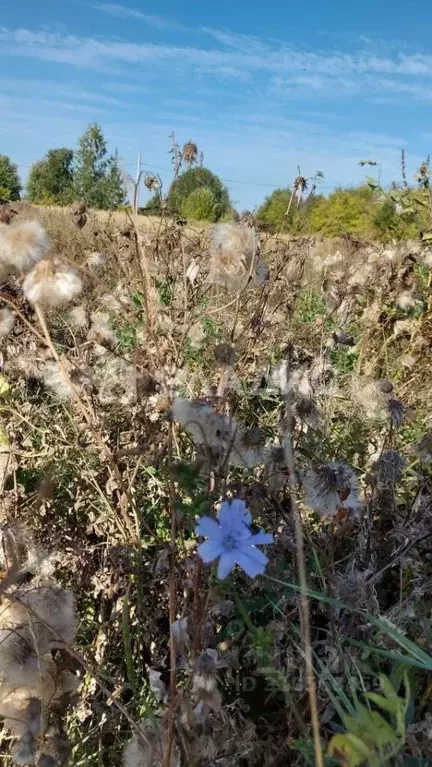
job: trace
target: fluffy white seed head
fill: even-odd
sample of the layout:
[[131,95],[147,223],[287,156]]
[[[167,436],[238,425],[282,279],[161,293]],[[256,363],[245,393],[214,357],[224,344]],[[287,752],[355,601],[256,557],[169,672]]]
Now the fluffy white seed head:
[[88,326],[88,314],[85,306],[81,304],[74,307],[68,312],[67,318],[71,328],[77,331],[81,330],[85,330]]
[[[41,705],[40,700],[29,695],[28,691],[21,688],[11,692],[1,698],[0,709],[0,715],[5,721],[5,725],[16,735],[23,735],[29,731],[34,735],[39,734],[41,721],[40,722]],[[0,690],[3,694],[3,685]]]
[[[28,662],[33,651],[37,651],[38,655],[49,653],[60,645],[59,643],[71,644],[74,638],[76,630],[75,603],[72,593],[53,586],[44,586],[36,587],[29,584],[28,590],[20,592],[20,602],[10,602],[6,601],[1,605],[0,616],[0,626],[2,637],[7,638],[10,633],[10,649],[12,653],[16,643],[20,638],[27,644],[23,658],[15,658],[23,665]],[[3,664],[3,646],[0,658]]]
[[49,249],[49,241],[48,236],[45,230],[38,221],[23,221],[0,227],[0,264],[8,271],[18,270],[26,272],[39,262]]
[[70,399],[73,395],[73,389],[68,378],[64,375],[57,362],[50,360],[43,364],[42,369],[42,377],[45,385],[54,391],[57,396],[62,399]]
[[416,329],[418,323],[415,319],[411,318],[412,319],[397,320],[394,325],[393,330],[393,334],[395,337],[404,336],[411,336]]
[[403,311],[407,311],[415,306],[417,302],[416,301],[409,291],[404,291],[398,295],[396,301],[396,305]]
[[109,326],[109,314],[105,312],[95,312],[91,314],[91,323],[89,331],[88,330],[87,340],[94,342],[105,348],[112,350],[117,346],[117,340],[115,334]]
[[74,394],[74,388],[79,389],[91,390],[93,386],[92,374],[90,368],[86,367],[82,369],[75,368],[67,369],[67,377],[63,372],[57,362],[52,360],[48,360],[43,364],[41,369],[43,382],[48,388],[52,389],[59,398],[64,399],[70,399]]
[[359,414],[370,420],[374,420],[378,419],[385,413],[389,396],[389,393],[384,391],[380,386],[378,381],[363,377],[353,376],[351,383],[351,396],[354,404],[358,410]]
[[204,445],[224,455],[225,460],[229,452],[229,464],[250,469],[265,463],[266,452],[261,431],[257,429],[245,430],[239,427],[234,419],[213,409],[209,404],[196,400],[188,400],[178,397],[174,397],[171,412],[174,419],[189,432],[196,445]]
[[[123,763],[124,767],[160,767],[163,763],[167,743],[166,734],[159,723],[154,726],[143,724],[142,728],[145,734],[145,739],[139,739],[136,737],[125,746],[123,753]],[[169,767],[180,767],[180,756],[178,747],[174,741],[172,749]]]
[[7,308],[3,308],[5,309],[0,310],[0,337],[7,336],[11,331],[13,327],[15,320],[15,315]]
[[13,567],[17,567],[23,572],[46,576],[52,574],[53,570],[53,559],[34,538],[30,531],[18,521],[14,520],[13,522],[8,522],[0,526],[0,570],[8,570]]
[[428,249],[424,251],[423,260],[424,263],[427,268],[432,269],[432,250]]
[[340,512],[346,512],[356,515],[363,506],[360,496],[359,482],[355,473],[344,461],[329,461],[315,468],[304,471],[301,478],[303,487],[305,491],[305,503],[322,518],[329,518],[334,517]]
[[37,752],[37,742],[36,740],[30,731],[26,731],[12,748],[11,755],[13,762],[18,767],[25,767],[26,765],[33,764],[36,758]]
[[86,265],[90,271],[97,275],[103,273],[107,260],[107,258],[105,254],[95,251],[88,256],[86,261]]
[[235,420],[224,414],[219,413],[206,403],[195,400],[190,401],[179,397],[175,397],[173,403],[171,411],[173,416],[191,435],[196,445],[204,445],[215,448],[224,448],[231,447],[234,438],[237,431],[237,426]]
[[70,267],[56,260],[52,260],[43,259],[26,277],[23,284],[23,290],[26,297],[30,303],[34,304],[38,303],[52,307],[56,307],[69,303],[80,294],[82,287],[82,282],[77,272]]
[[250,227],[234,224],[218,224],[210,230],[210,251],[211,255],[209,279],[211,283],[225,286],[234,291],[242,289],[250,280],[252,285],[260,285],[269,277],[265,266],[259,262],[259,240],[255,230]]
[[98,392],[97,396],[101,404],[108,405],[115,405],[130,406],[136,404],[138,396],[137,385],[137,371],[135,367],[121,358],[115,357],[104,349],[94,367],[94,380]]

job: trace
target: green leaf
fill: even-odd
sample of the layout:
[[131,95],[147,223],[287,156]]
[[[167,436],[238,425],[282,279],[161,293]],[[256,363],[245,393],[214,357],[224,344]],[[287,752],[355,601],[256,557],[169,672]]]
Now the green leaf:
[[[410,640],[401,632],[388,620],[379,619],[367,612],[357,609],[338,600],[322,593],[308,588],[305,593],[310,597],[339,608],[346,609],[351,612],[364,616],[365,620],[372,624],[382,632],[386,634],[416,659],[422,669],[432,671],[432,657],[422,650],[420,647]],[[297,593],[301,592],[300,586],[268,576],[263,576],[268,580],[283,585]],[[412,659],[408,658],[407,662]]]
[[389,651],[370,645],[366,645],[365,643],[346,637],[345,637],[343,642],[361,648],[370,652],[372,652],[388,659],[404,665],[422,669],[423,671],[425,668],[425,664],[410,657],[397,652]]
[[393,701],[390,701],[385,697],[377,693],[369,692],[371,693],[367,693],[367,698],[378,706],[385,711],[395,716],[400,708],[400,702],[397,698],[397,702]]
[[11,388],[10,384],[7,381],[4,377],[4,376],[0,374],[0,397],[4,397],[5,396],[10,392]]
[[345,734],[338,734],[332,737],[327,752],[328,756],[338,759],[344,767],[359,767],[370,757],[370,751],[367,745],[361,739],[350,733]]

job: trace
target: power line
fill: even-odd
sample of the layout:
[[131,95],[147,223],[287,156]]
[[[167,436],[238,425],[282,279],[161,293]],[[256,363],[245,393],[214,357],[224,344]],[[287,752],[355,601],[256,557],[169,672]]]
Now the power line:
[[[270,184],[261,182],[245,181],[236,180],[220,177],[221,181],[228,184],[236,184],[240,185],[275,189],[284,188],[279,184]],[[338,183],[333,185],[317,185],[316,191],[322,190],[324,191],[331,190],[339,186],[345,186]],[[154,165],[149,163],[145,163],[145,167],[163,171],[170,172],[172,168]],[[126,168],[129,167],[136,167],[135,161],[130,163],[123,163],[122,166]],[[31,165],[16,163],[18,168],[23,168],[28,169],[32,167]]]

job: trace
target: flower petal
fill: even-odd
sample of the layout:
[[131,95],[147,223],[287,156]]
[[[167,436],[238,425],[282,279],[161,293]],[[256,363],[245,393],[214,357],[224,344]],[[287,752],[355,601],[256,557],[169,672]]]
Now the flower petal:
[[251,524],[252,519],[251,515],[246,506],[245,500],[237,499],[233,499],[230,505],[231,511],[235,518],[240,522],[242,522],[247,525]]
[[219,521],[225,535],[230,535],[232,531],[234,518],[231,512],[231,504],[227,501],[225,501],[221,504],[218,515]]
[[223,553],[220,558],[219,562],[217,575],[220,580],[225,579],[229,574],[235,565],[238,560],[238,552],[234,552]]
[[239,552],[253,559],[258,562],[266,565],[268,561],[268,557],[259,549],[254,546],[248,545],[244,545],[239,547]]
[[265,533],[264,531],[261,531],[252,535],[250,541],[250,545],[258,545],[269,544],[273,543],[273,535],[269,533]]
[[196,534],[218,541],[222,539],[223,534],[219,524],[212,518],[208,516],[204,516],[199,519],[195,529]]
[[247,510],[245,502],[239,499],[231,501],[224,501],[221,505],[219,512],[219,520],[222,528],[225,535],[230,535],[233,533],[240,533],[241,537],[246,537],[250,534],[249,527],[251,520],[251,515]]
[[[249,552],[243,551],[238,553],[237,560],[239,565],[249,577],[255,577],[260,574],[264,573],[268,559],[264,554],[257,549],[250,548]],[[256,555],[258,552],[263,558],[263,560],[259,561]]]
[[200,557],[204,563],[209,563],[213,561],[223,553],[224,549],[221,543],[216,541],[211,540],[207,540],[198,547],[198,553]]

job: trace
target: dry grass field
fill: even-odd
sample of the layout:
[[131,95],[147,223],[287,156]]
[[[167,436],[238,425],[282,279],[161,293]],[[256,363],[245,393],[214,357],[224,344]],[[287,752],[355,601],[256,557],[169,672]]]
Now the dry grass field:
[[431,478],[432,440],[430,403],[432,316],[431,289],[432,252],[427,243],[413,242],[386,246],[349,237],[335,239],[271,237],[242,224],[183,227],[169,220],[22,206],[12,222],[0,224],[0,513],[1,517],[0,698],[2,764],[87,767],[269,767],[321,765],[418,767],[432,763]]

